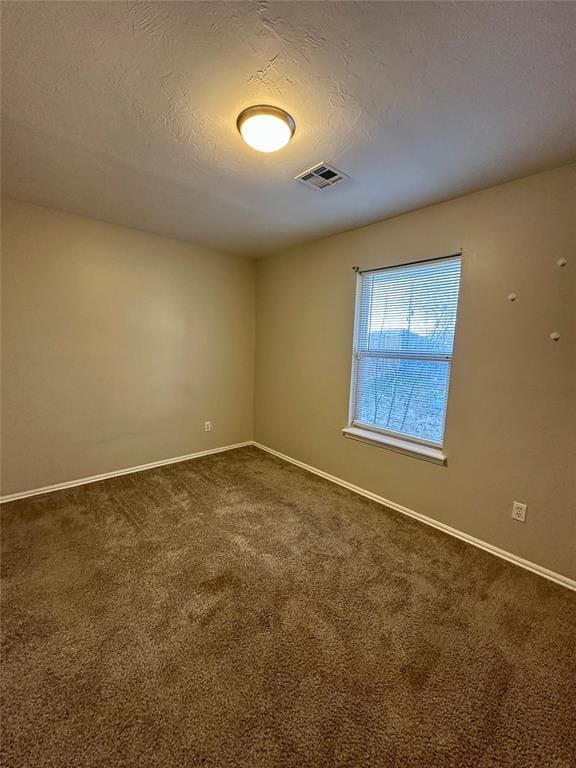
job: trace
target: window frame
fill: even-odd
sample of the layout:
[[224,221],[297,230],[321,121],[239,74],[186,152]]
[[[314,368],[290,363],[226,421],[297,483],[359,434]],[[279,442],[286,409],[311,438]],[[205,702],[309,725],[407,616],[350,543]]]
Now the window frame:
[[[451,259],[459,259],[462,269],[462,251],[448,255],[376,268],[361,270],[355,266],[356,282],[353,339],[348,419],[348,425],[342,431],[345,437],[377,445],[443,465],[447,465],[447,458],[444,452],[445,432],[447,421],[453,358],[455,354],[446,354],[419,352],[395,352],[375,351],[371,352],[359,350],[360,322],[362,307],[362,295],[364,275],[376,272],[381,272],[394,269],[403,269],[413,266]],[[363,357],[389,359],[409,359],[444,362],[449,364],[447,389],[442,441],[436,442],[386,429],[355,420],[359,378],[358,372],[360,361]],[[460,272],[456,310],[454,340],[458,323],[458,312],[460,293],[461,271]]]

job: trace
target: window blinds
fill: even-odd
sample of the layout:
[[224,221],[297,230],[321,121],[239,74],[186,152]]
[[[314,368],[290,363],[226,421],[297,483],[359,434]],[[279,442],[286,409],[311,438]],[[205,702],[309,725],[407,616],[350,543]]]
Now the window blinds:
[[435,446],[442,445],[456,319],[461,261],[459,255],[443,259],[367,272],[360,275],[359,300],[355,338],[352,410],[352,423],[357,426],[404,437]]

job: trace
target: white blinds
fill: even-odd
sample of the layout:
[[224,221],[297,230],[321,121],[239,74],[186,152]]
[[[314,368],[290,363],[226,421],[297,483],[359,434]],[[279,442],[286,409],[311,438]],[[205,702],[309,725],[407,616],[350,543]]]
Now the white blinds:
[[407,437],[438,446],[442,444],[457,308],[460,272],[460,256],[367,272],[361,275],[354,367],[353,424]]

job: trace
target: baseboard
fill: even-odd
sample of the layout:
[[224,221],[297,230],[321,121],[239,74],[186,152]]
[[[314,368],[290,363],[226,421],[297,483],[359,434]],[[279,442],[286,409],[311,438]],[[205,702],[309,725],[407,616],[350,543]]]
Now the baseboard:
[[88,477],[12,494],[0,497],[0,504],[6,503],[17,500],[88,484],[115,477],[144,471],[197,458],[253,445],[253,441],[244,442],[197,452],[186,455],[158,461]]
[[576,591],[576,581],[499,548],[399,504],[284,454],[256,441],[246,441],[239,443],[198,452],[137,466],[26,491],[0,497],[0,504],[96,482],[115,477],[144,471],[168,465],[248,446],[254,446],[279,458],[358,494],[397,511],[472,545],[567,588]]
[[474,546],[569,589],[576,591],[576,581],[499,548],[495,546],[449,526],[376,494],[284,454],[260,443],[253,441],[254,446],[279,458],[341,486],[351,491],[397,511]]

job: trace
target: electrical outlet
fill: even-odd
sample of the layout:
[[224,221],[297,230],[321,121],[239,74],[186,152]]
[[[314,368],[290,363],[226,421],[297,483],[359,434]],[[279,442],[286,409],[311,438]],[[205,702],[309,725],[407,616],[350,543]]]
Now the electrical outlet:
[[520,502],[514,501],[512,511],[512,518],[515,520],[523,523],[526,522],[527,505]]
[[206,432],[210,432],[212,427],[211,426],[211,421],[205,421],[204,425],[204,429]]

